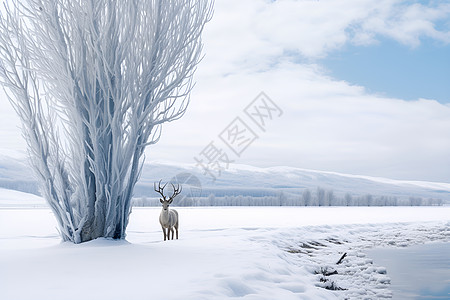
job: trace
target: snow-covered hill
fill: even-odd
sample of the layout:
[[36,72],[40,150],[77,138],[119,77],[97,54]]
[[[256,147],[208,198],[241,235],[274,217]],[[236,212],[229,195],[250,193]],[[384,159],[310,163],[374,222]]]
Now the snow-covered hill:
[[222,171],[215,182],[199,168],[194,165],[178,165],[166,162],[157,162],[153,161],[145,165],[141,179],[136,188],[136,196],[142,196],[153,197],[152,186],[153,182],[162,179],[166,181],[175,179],[182,182],[187,182],[194,186],[201,185],[203,197],[212,194],[219,196],[250,196],[257,197],[278,195],[280,191],[293,195],[300,195],[305,189],[309,189],[313,194],[319,186],[326,190],[332,190],[335,196],[339,197],[347,193],[353,196],[360,196],[370,194],[374,196],[385,196],[403,198],[416,197],[441,199],[445,202],[450,202],[450,183],[442,183],[419,181],[405,181],[374,177],[344,174],[332,172],[318,171],[287,167],[281,167],[261,168],[244,165],[231,165],[229,169]]
[[[251,166],[233,164],[226,170],[222,170],[220,174],[216,172],[217,178],[214,182],[203,170],[193,164],[180,164],[169,162],[150,161],[145,164],[141,178],[135,189],[135,197],[144,197],[151,198],[156,196],[153,190],[153,183],[161,179],[165,181],[176,181],[184,183],[190,187],[190,191],[197,197],[207,197],[212,194],[216,197],[234,196],[259,197],[269,196],[276,197],[282,192],[291,197],[299,197],[305,189],[309,189],[314,196],[318,187],[333,192],[334,197],[343,197],[347,192],[354,197],[370,194],[375,197],[379,196],[396,197],[400,199],[406,199],[414,197],[441,199],[445,202],[450,203],[450,183],[443,183],[416,181],[404,181],[356,175],[343,174],[332,172],[318,171],[287,167],[260,168]],[[39,194],[37,185],[33,178],[30,168],[22,161],[8,157],[0,157],[0,188],[10,189],[30,193]]]
[[0,188],[14,190],[29,193],[35,194],[39,194],[37,184],[34,179],[32,170],[27,166],[26,161],[22,161],[11,157],[4,156],[0,156]]
[[39,208],[48,207],[44,199],[43,198],[33,194],[18,191],[14,190],[0,188],[0,208]]

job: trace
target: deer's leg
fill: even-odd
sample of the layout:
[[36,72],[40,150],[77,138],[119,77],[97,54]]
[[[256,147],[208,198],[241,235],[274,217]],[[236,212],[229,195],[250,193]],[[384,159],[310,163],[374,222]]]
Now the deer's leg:
[[178,239],[178,224],[177,224],[173,227],[175,227],[176,235],[176,239]]
[[172,236],[171,238],[173,241],[174,237],[174,232],[173,227],[170,227],[169,240],[170,238],[170,233],[172,233]]
[[164,241],[166,241],[166,231],[164,227],[162,226],[161,225],[164,237]]

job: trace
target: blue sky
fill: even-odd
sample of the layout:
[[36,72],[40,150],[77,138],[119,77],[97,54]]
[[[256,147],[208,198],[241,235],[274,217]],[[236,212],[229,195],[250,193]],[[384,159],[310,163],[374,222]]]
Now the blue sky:
[[331,76],[365,87],[369,92],[406,100],[416,100],[420,98],[432,99],[444,103],[450,103],[450,46],[427,38],[422,39],[420,45],[416,47],[405,46],[393,40],[379,37],[379,44],[367,46],[358,46],[350,45],[330,54],[325,58],[318,61],[328,70]]

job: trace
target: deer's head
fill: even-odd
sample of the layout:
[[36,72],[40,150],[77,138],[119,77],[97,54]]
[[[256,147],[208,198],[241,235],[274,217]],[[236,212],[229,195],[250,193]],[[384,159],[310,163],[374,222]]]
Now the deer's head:
[[158,184],[158,187],[156,187],[156,183],[154,183],[154,190],[161,195],[160,201],[162,205],[164,210],[168,210],[169,206],[173,201],[173,200],[177,195],[181,193],[182,189],[180,185],[178,183],[176,188],[172,183],[171,183],[173,190],[173,194],[169,197],[165,196],[164,193],[164,188],[166,187],[167,183],[165,184],[161,187],[161,181],[163,180],[160,180]]

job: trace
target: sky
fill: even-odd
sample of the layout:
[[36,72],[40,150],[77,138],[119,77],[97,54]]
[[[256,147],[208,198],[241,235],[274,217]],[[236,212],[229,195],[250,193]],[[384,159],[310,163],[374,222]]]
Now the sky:
[[[191,101],[185,116],[180,120],[164,125],[161,140],[146,150],[147,161],[161,160],[196,164],[200,167],[208,162],[215,162],[226,168],[229,162],[263,167],[285,166],[400,179],[450,182],[450,1],[344,0],[340,1],[290,0],[216,0],[214,15],[203,33],[204,57],[197,70],[195,77],[196,85],[191,95]],[[23,155],[25,147],[17,127],[19,122],[3,96],[1,103],[0,121],[1,151],[7,155]]]
[[450,77],[450,49],[449,45],[438,44],[425,37],[420,46],[412,48],[394,41],[383,38],[379,44],[368,47],[349,46],[326,57],[318,62],[326,67],[332,77],[342,79],[363,86],[372,93],[377,93],[383,96],[392,97],[407,100],[415,100],[422,98],[437,100],[441,103],[450,103],[450,85],[447,81]]

